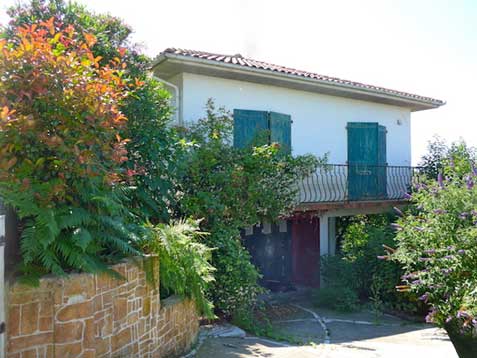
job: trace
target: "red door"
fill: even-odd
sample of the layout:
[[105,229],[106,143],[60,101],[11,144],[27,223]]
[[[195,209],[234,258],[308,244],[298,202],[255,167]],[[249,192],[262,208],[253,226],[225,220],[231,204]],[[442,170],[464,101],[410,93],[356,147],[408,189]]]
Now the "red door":
[[320,278],[319,274],[320,270],[320,243],[319,218],[307,219],[297,219],[293,221],[292,232],[292,259],[293,279],[294,283],[306,286],[319,287]]

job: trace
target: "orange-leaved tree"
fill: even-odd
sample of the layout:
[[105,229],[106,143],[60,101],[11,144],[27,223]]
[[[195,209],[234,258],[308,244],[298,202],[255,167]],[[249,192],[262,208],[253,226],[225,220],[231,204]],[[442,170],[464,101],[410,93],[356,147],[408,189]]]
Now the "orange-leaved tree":
[[121,163],[127,160],[126,139],[121,138],[119,134],[127,119],[118,109],[134,84],[127,83],[122,76],[125,66],[120,55],[108,63],[100,65],[100,56],[94,57],[92,49],[97,41],[94,35],[85,33],[79,34],[72,25],[65,26],[52,19],[20,27],[11,35],[0,40],[0,184],[0,193],[6,203],[16,209],[22,222],[21,252],[23,273],[40,274],[50,272],[61,275],[67,270],[97,271],[106,268],[106,263],[119,256],[133,252],[131,222],[126,209],[124,190],[125,186]]

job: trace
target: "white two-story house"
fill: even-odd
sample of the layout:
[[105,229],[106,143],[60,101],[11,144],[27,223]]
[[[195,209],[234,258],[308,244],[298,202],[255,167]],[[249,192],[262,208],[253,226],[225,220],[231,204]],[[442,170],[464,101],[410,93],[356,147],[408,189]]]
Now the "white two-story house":
[[380,212],[402,203],[409,188],[415,168],[411,168],[411,112],[436,108],[446,103],[436,99],[294,69],[245,58],[240,55],[224,55],[177,49],[165,49],[153,64],[152,73],[171,90],[176,106],[177,122],[182,123],[205,117],[205,104],[209,98],[234,113],[234,146],[244,146],[261,128],[270,130],[271,141],[278,141],[295,155],[311,153],[321,157],[328,152],[330,164],[319,168],[315,174],[300,183],[300,202],[295,217],[275,225],[264,223],[244,230],[243,238],[252,255],[254,261],[264,276],[264,283],[298,284],[315,286],[319,284],[319,255],[334,254],[336,245],[335,230],[336,217]]

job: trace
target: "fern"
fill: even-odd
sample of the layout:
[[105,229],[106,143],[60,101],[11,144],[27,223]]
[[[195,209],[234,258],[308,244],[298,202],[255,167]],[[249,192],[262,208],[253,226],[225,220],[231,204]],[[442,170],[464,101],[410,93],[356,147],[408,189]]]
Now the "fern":
[[93,221],[89,212],[83,208],[75,207],[70,208],[65,208],[64,213],[60,211],[58,213],[58,223],[60,230],[64,229],[73,228],[85,225],[91,224]]
[[201,240],[206,234],[199,230],[199,221],[189,220],[183,220],[168,224],[148,225],[152,235],[150,239],[143,242],[143,247],[146,252],[157,254],[160,259],[160,276],[161,290],[167,293],[180,295],[193,298],[200,313],[210,318],[214,317],[212,304],[208,299],[206,293],[210,283],[214,280],[213,275],[214,268],[210,265],[211,254],[212,250],[202,243]]
[[0,185],[0,193],[3,197],[6,204],[14,207],[22,221],[23,229],[21,235],[20,247],[22,256],[22,263],[18,266],[26,282],[36,282],[42,274],[51,273],[58,275],[64,275],[70,271],[82,271],[91,272],[110,271],[106,265],[126,256],[140,255],[139,251],[134,247],[144,233],[144,229],[136,224],[134,216],[130,215],[125,204],[128,200],[125,195],[127,191],[117,187],[112,190],[100,185],[94,185],[91,183],[80,186],[82,191],[78,193],[74,206],[63,203],[39,203],[35,194],[40,188],[34,186],[27,190],[19,186],[15,188]]
[[[111,18],[95,15],[77,6],[63,6],[61,1],[54,2],[57,6],[42,6],[42,1],[11,8],[12,22],[0,30],[1,34],[11,46],[1,54],[0,69],[2,80],[0,87],[0,100],[3,111],[0,123],[0,146],[4,149],[0,158],[0,195],[6,204],[15,209],[21,221],[22,232],[20,245],[22,257],[19,267],[26,281],[33,282],[46,272],[61,275],[71,271],[110,271],[107,266],[121,257],[140,254],[136,247],[145,231],[140,209],[142,200],[138,200],[133,189],[123,183],[133,179],[157,204],[154,211],[167,211],[163,201],[156,198],[171,197],[169,187],[164,189],[160,186],[166,182],[168,164],[173,162],[172,150],[177,138],[168,136],[171,131],[166,127],[171,110],[168,104],[168,92],[162,88],[160,83],[150,78],[146,70],[148,59],[136,53],[128,41],[129,28]],[[69,24],[77,30],[70,34],[71,40],[62,47],[61,55],[49,47],[54,36],[68,33]],[[98,35],[101,40],[92,45],[83,39],[86,32]],[[32,35],[36,40],[31,43],[32,51],[23,51],[20,44]],[[45,23],[55,18],[55,35],[48,32]],[[87,55],[99,59],[95,67],[82,59]],[[32,91],[31,81],[41,76],[39,87]],[[139,169],[145,172],[132,178],[125,173]],[[38,72],[30,73],[33,55]],[[140,86],[128,86],[130,80],[144,83]],[[72,65],[62,61],[63,55],[70,57]],[[64,88],[71,89],[72,95],[64,96]],[[29,105],[25,105],[23,91],[27,94]],[[29,76],[14,76],[27,71]],[[128,56],[123,56],[122,49],[126,49]]]

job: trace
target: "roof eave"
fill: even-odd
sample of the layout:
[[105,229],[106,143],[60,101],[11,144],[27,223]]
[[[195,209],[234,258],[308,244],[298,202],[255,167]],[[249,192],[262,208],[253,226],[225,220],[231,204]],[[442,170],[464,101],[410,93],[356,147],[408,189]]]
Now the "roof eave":
[[[408,108],[412,111],[418,111],[437,108],[445,104],[445,102],[437,101],[425,101],[404,96],[390,94],[368,88],[363,88],[341,83],[331,83],[328,81],[305,77],[297,75],[255,68],[238,66],[234,64],[221,62],[176,54],[166,53],[162,53],[152,62],[151,67],[152,72],[158,66],[166,61],[179,64],[183,63],[195,66],[212,68],[221,71],[232,72],[236,74],[243,74],[248,76],[252,75],[263,78],[278,79],[283,82],[287,82],[296,84],[292,88],[296,88],[296,85],[302,83],[307,88],[311,86],[320,89],[328,90],[324,93],[332,91],[334,95],[339,96],[360,99],[365,96],[369,102],[373,100],[379,103],[390,103],[394,105]],[[304,87],[303,90],[310,91]]]

